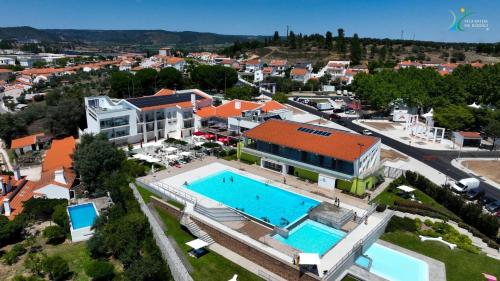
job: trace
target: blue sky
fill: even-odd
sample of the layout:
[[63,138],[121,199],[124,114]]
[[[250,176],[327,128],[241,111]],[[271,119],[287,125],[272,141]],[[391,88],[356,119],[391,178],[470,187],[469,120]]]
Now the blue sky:
[[[323,33],[328,30],[335,31],[342,26],[349,37],[356,32],[362,37],[393,38],[400,38],[403,29],[405,39],[463,42],[500,42],[500,21],[500,1],[496,0],[354,0],[181,0],[172,1],[162,0],[0,0],[0,10],[5,11],[0,18],[0,26],[16,26],[25,25],[40,28],[113,29],[161,29],[177,31],[203,31],[227,34],[270,35],[277,29],[283,35],[287,25],[297,33]],[[488,28],[469,28],[462,32],[452,32],[448,30],[452,20],[451,10],[458,14],[461,6],[473,13],[469,18],[473,19],[488,20]]]

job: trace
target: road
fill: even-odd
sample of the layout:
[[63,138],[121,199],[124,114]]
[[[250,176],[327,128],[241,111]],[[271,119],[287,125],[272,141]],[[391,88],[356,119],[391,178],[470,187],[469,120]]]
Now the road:
[[[413,147],[383,135],[373,132],[373,136],[381,138],[382,143],[426,164],[452,179],[456,180],[473,176],[455,167],[451,163],[452,160],[458,157],[458,151],[447,151],[429,150]],[[463,151],[459,154],[464,158],[475,158],[479,157],[488,158],[496,158],[500,157],[500,151],[467,151]],[[304,111],[329,120],[329,114],[327,114],[298,102],[288,100],[287,103]],[[497,188],[483,181],[481,181],[480,187],[484,190],[487,195],[500,201],[500,189]],[[343,126],[358,132],[366,129],[351,122],[353,119],[347,118],[341,118],[344,122]],[[262,93],[270,97],[272,96],[270,92],[266,91],[262,91]]]

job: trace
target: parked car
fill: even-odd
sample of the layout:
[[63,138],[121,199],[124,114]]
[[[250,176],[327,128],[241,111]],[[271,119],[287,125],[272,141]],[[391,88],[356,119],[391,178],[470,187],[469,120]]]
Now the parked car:
[[335,113],[331,114],[330,113],[329,119],[332,120],[337,120],[342,118],[337,114],[333,114]]
[[344,112],[346,113],[345,114],[351,115],[355,115],[357,113],[353,110],[348,110]]
[[486,193],[478,188],[477,189],[473,189],[466,192],[464,196],[466,199],[470,200],[474,200],[478,199],[484,195]]
[[364,135],[369,135],[369,136],[374,134],[370,131],[371,130],[365,129],[360,132]]
[[500,200],[495,200],[497,201],[494,201],[490,203],[485,206],[486,210],[492,213],[494,213],[500,210]]
[[479,188],[480,181],[478,179],[474,178],[466,178],[458,181],[453,184],[452,187],[455,192],[462,193],[466,192],[470,190]]
[[480,203],[484,205],[485,206],[495,201],[496,200],[492,198],[487,196],[485,196],[480,199]]

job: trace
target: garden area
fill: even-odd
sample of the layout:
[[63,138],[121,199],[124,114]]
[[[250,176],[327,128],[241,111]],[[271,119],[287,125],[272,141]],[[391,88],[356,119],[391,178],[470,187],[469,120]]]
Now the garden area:
[[[473,281],[484,281],[483,273],[489,273],[495,276],[500,276],[500,261],[489,257],[476,251],[475,247],[470,244],[470,240],[457,232],[450,226],[445,223],[439,222],[433,223],[429,221],[423,222],[406,218],[393,217],[381,239],[402,247],[438,260],[444,263],[446,268],[447,281],[460,281],[464,280]],[[431,241],[421,242],[417,234],[432,236],[442,236],[444,240],[450,241],[453,243],[457,243],[458,247],[452,250],[442,243]]]
[[[262,280],[261,278],[243,268],[220,255],[214,252],[209,250],[209,252],[199,258],[194,258],[187,255],[187,254],[190,249],[185,243],[195,239],[185,228],[181,226],[177,219],[159,208],[155,208],[158,214],[166,228],[167,229],[165,233],[174,240],[185,255],[185,259],[188,260],[193,269],[192,276],[194,280],[230,280],[234,274],[238,274],[238,280],[244,281],[249,280]],[[151,201],[150,196],[154,195],[153,193],[139,186],[136,187],[146,203]],[[174,202],[168,201],[170,203]]]

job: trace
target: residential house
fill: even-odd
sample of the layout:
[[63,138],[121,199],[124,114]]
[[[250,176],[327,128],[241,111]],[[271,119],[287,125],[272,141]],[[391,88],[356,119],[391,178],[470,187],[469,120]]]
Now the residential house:
[[290,76],[292,80],[301,82],[305,84],[311,77],[311,73],[308,69],[304,68],[293,68],[290,73]]
[[331,75],[332,80],[340,79],[345,76],[346,70],[349,66],[350,65],[350,61],[329,61],[326,66],[325,71],[327,73]]
[[10,148],[15,152],[15,154],[19,156],[31,151],[36,151],[40,150],[44,148],[49,139],[44,133],[39,133],[31,135],[20,138],[12,139]]
[[162,56],[172,56],[171,48],[167,47],[163,47],[159,49],[159,55]]
[[245,72],[253,73],[257,71],[257,70],[261,70],[261,69],[263,65],[261,59],[257,58],[256,59],[252,59],[245,61]]
[[15,60],[16,62],[15,58],[11,57],[0,57],[0,65],[15,65]]
[[269,65],[273,70],[274,71],[270,74],[273,76],[284,76],[286,70],[288,66],[287,64],[287,60],[278,60],[274,59],[276,60],[271,60],[271,61],[269,64]]
[[194,119],[193,112],[212,105],[212,98],[207,94],[197,89],[177,91],[163,89],[153,95],[135,98],[131,98],[119,100],[113,100],[106,96],[85,97],[86,117],[88,127],[81,133],[103,133],[107,134],[110,141],[116,144],[120,144],[146,142],[163,138],[176,138],[181,139],[191,136],[194,131]]
[[256,161],[261,167],[281,173],[293,175],[317,182],[320,187],[331,189],[338,188],[359,194],[364,194],[365,190],[373,187],[378,179],[377,175],[380,167],[380,153],[381,139],[325,127],[277,119],[271,119],[243,133],[243,146],[240,157],[244,160]]
[[414,67],[418,69],[422,69],[423,67],[424,66],[420,63],[415,61],[406,60],[408,61],[403,61],[398,63],[395,67],[396,70],[403,69],[407,68]]

